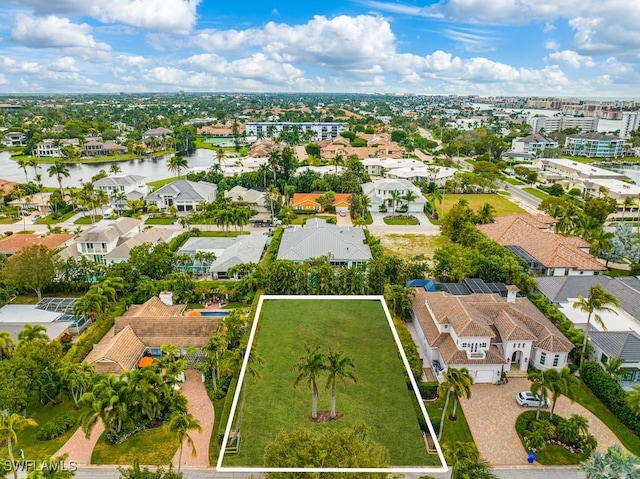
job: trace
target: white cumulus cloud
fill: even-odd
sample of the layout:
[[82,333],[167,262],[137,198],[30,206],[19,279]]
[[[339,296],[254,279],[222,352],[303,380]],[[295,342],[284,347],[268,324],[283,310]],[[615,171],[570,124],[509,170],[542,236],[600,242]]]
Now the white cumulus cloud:
[[63,18],[52,15],[44,17],[35,17],[24,14],[17,14],[11,34],[13,40],[31,48],[81,48],[104,51],[112,49],[108,44],[97,42],[91,34],[91,27],[86,24],[74,24],[67,18]]
[[565,50],[551,53],[548,57],[555,62],[561,63],[565,64],[570,67],[576,69],[583,67],[594,67],[595,63],[591,57],[582,55],[574,51],[570,50]]

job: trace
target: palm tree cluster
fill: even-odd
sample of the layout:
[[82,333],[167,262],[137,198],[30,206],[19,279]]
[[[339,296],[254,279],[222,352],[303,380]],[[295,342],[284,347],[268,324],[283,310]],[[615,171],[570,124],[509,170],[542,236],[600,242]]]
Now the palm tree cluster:
[[84,316],[88,322],[101,319],[105,313],[113,304],[117,299],[119,294],[123,292],[125,286],[122,278],[118,277],[109,277],[100,282],[91,286],[87,292],[73,304],[72,309],[73,314],[78,318]]
[[91,388],[80,397],[79,404],[85,408],[81,418],[81,425],[88,437],[98,420],[102,420],[107,430],[107,441],[115,443],[140,429],[163,420],[176,411],[186,413],[187,400],[175,387],[179,376],[187,366],[184,360],[175,360],[171,348],[163,348],[166,352],[161,360],[141,369],[135,369],[117,377],[111,374],[98,377]]
[[96,221],[95,209],[104,207],[104,206],[109,204],[110,200],[109,196],[106,191],[95,189],[93,182],[87,182],[83,184],[81,189],[73,192],[72,197],[76,205],[86,208],[89,212],[89,214],[92,224]]
[[[573,400],[574,393],[574,388],[578,385],[579,381],[571,372],[568,366],[559,371],[555,369],[539,370],[533,370],[528,374],[528,378],[532,381],[530,389],[532,394],[540,396],[545,401],[551,398],[552,406],[550,417],[553,418],[556,403],[559,397],[563,395]],[[539,404],[536,415],[536,420],[539,419],[542,404]]]
[[[204,360],[197,364],[197,368],[205,375],[206,381],[213,397],[223,397],[226,393],[232,378],[239,373],[247,348],[246,325],[246,319],[240,311],[236,309],[223,319],[221,330],[212,335],[204,349]],[[262,364],[262,359],[253,347],[250,353],[247,372],[256,380],[260,381],[261,377],[257,367]]]
[[446,461],[451,467],[451,479],[465,479],[469,478],[478,479],[498,479],[491,471],[491,466],[486,460],[482,459],[478,450],[473,442],[456,441],[452,444],[448,443],[443,445],[443,451]]
[[[35,420],[13,413],[2,412],[0,415],[0,444],[6,445],[9,458],[11,464],[15,464],[14,448],[18,442],[18,438],[17,433],[28,427],[38,426]],[[13,471],[14,479],[18,478],[17,470],[14,467]]]
[[312,405],[311,418],[315,420],[318,416],[317,405],[319,396],[318,383],[319,378],[323,374],[327,374],[326,389],[331,389],[331,403],[330,418],[334,420],[337,416],[336,407],[337,383],[340,382],[346,387],[348,379],[357,384],[358,380],[354,372],[355,366],[352,358],[344,355],[344,353],[332,351],[324,352],[318,347],[312,348],[306,345],[305,353],[291,369],[297,373],[293,384],[296,388],[302,381],[306,382],[310,389],[312,394]]

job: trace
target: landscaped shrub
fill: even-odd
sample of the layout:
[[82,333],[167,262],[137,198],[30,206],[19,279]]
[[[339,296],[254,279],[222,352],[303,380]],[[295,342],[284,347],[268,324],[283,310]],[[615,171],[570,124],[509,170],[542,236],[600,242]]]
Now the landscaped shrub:
[[102,319],[91,324],[88,328],[73,345],[64,356],[64,360],[74,363],[82,361],[92,349],[94,345],[100,341],[113,325],[116,317],[124,313],[125,309],[125,304],[124,300],[118,300],[104,316]]
[[58,417],[52,422],[39,426],[36,435],[36,439],[40,441],[46,441],[54,439],[62,435],[67,431],[75,426],[75,421],[70,415],[63,415]]
[[640,435],[640,418],[632,412],[625,402],[625,392],[617,381],[607,374],[597,361],[588,360],[584,362],[581,368],[581,376],[585,383],[591,390],[609,409],[623,424],[633,431],[636,435]]
[[227,394],[221,416],[220,416],[218,424],[218,442],[221,446],[223,440],[228,421],[231,411],[231,407],[233,402],[233,398],[238,384],[238,379],[234,378],[231,383],[228,389]]
[[394,320],[395,327],[397,331],[400,341],[410,366],[412,372],[416,380],[419,381],[422,376],[422,366],[423,368],[422,360],[418,353],[417,347],[411,335],[404,324],[398,320]]
[[437,391],[438,385],[437,381],[426,382],[418,381],[418,386],[420,394],[423,399],[433,399],[438,397]]

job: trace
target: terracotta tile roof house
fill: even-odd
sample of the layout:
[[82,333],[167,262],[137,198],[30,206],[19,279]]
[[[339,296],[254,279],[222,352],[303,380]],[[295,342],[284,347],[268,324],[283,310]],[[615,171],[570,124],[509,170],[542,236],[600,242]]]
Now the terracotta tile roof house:
[[49,248],[54,249],[61,247],[71,240],[74,236],[71,234],[53,234],[43,237],[32,234],[16,234],[0,240],[0,253],[9,256],[17,253],[24,248],[35,245],[43,245]]
[[511,215],[495,218],[494,223],[477,226],[479,230],[500,244],[510,249],[517,255],[527,261],[532,269],[540,271],[542,275],[549,276],[578,275],[593,275],[606,270],[605,266],[587,252],[589,243],[577,237],[565,237],[554,233],[546,229],[545,218],[539,219],[535,216],[527,215]]
[[3,179],[0,178],[0,187],[3,196],[6,196],[10,194],[15,186],[19,184],[19,183]]
[[[292,202],[291,206],[294,211],[316,211],[321,212],[325,209],[317,202],[317,198],[326,193],[295,193],[292,198]],[[350,204],[351,194],[346,194],[334,193],[335,199],[332,204],[336,209],[337,211],[342,210],[348,211]]]
[[94,365],[96,372],[119,374],[132,369],[146,349],[157,349],[164,344],[172,344],[184,351],[188,347],[204,347],[210,336],[217,331],[220,323],[220,317],[195,317],[182,315],[186,306],[166,304],[156,296],[141,305],[133,305],[121,316],[117,317],[113,327],[85,358],[85,362]]
[[429,292],[421,287],[414,289],[412,300],[412,314],[423,355],[427,357],[437,376],[446,367],[467,368],[477,383],[489,383],[498,381],[502,372],[512,369],[526,371],[530,364],[540,369],[561,368],[566,365],[568,353],[573,349],[573,345],[527,298],[516,298],[517,288],[509,287],[507,298],[494,294],[453,295],[442,291]]
[[382,134],[367,135],[359,133],[358,137],[367,141],[367,146],[359,147],[350,146],[350,140],[344,137],[330,138],[319,142],[321,149],[320,156],[324,159],[331,159],[341,154],[345,159],[355,154],[361,160],[372,157],[403,158],[403,151],[399,144],[392,141],[388,135]]

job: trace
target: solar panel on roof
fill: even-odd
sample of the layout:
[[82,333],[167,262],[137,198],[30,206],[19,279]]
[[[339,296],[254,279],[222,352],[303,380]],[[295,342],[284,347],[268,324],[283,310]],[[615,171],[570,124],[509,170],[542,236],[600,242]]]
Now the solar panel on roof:
[[492,293],[496,293],[502,295],[500,296],[506,297],[508,292],[506,285],[503,283],[486,283],[487,287],[491,290]]
[[442,283],[441,286],[443,291],[445,291],[453,295],[469,295],[470,293],[469,289],[463,284],[459,283]]
[[478,278],[468,278],[462,281],[469,289],[472,293],[483,294],[490,294],[491,291],[483,280]]
[[507,245],[506,248],[513,252],[516,256],[522,259],[526,262],[533,267],[542,267],[542,264],[534,257],[521,247],[517,245]]

